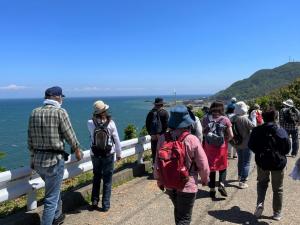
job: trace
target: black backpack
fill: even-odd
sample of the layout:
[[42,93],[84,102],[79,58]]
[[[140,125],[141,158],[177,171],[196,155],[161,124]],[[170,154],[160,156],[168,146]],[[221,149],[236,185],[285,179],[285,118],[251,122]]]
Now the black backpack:
[[224,134],[225,132],[226,126],[221,123],[222,119],[217,121],[210,120],[208,115],[207,117],[208,121],[209,121],[207,129],[208,129],[208,131],[205,137],[205,140],[208,144],[213,145],[217,147],[219,147],[224,144],[225,140]]
[[285,109],[283,114],[284,116],[284,120],[285,122],[290,124],[294,124],[299,121],[298,112],[299,114],[298,110],[297,110],[293,107]]
[[255,158],[258,165],[260,167],[264,170],[281,170],[285,167],[287,160],[286,162],[286,157],[279,152],[279,138],[276,134],[276,129],[272,128],[270,129],[266,129],[265,134],[263,140],[261,151],[259,153],[255,154]]
[[162,132],[162,125],[159,113],[161,111],[157,110],[152,110],[152,120],[150,126],[150,135],[154,135],[159,134]]
[[104,123],[98,123],[94,118],[93,120],[95,127],[93,136],[94,138],[94,140],[91,147],[92,151],[93,152],[95,156],[105,156],[109,155],[113,145],[113,139],[109,133],[108,128],[109,121],[108,121]]
[[231,145],[235,147],[242,144],[243,140],[243,138],[239,131],[237,127],[237,123],[233,118],[232,124],[233,138],[229,141]]

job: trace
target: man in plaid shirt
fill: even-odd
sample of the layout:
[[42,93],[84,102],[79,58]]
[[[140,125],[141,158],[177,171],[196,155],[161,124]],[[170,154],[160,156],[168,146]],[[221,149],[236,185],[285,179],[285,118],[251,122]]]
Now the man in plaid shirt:
[[[292,139],[292,151],[291,153],[292,157],[296,157],[296,156],[298,152],[299,145],[298,132],[298,128],[300,120],[300,115],[299,110],[294,107],[294,104],[292,99],[287,99],[289,100],[283,101],[283,103],[284,107],[280,110],[279,117],[279,122],[281,127],[285,129],[289,136],[291,135]],[[288,115],[289,113],[289,111],[293,111],[295,115],[296,118],[289,118],[292,117]]]
[[62,213],[62,204],[60,196],[60,189],[63,178],[64,170],[64,162],[67,158],[68,154],[64,152],[65,145],[64,140],[70,145],[76,156],[77,160],[81,160],[81,152],[79,147],[79,143],[77,139],[69,119],[67,112],[61,108],[62,101],[64,96],[60,87],[50,87],[45,92],[45,100],[43,106],[35,109],[32,112],[29,120],[28,135],[28,147],[31,153],[31,167],[37,171],[37,172],[45,182],[45,191],[44,210],[41,224],[43,225],[62,224],[65,216]]

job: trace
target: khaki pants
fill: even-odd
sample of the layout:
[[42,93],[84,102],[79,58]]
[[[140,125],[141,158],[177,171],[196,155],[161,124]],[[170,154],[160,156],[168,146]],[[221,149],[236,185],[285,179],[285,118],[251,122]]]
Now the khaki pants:
[[282,208],[283,194],[283,187],[284,169],[275,171],[264,170],[257,166],[257,204],[264,203],[265,198],[267,189],[268,188],[268,184],[270,180],[270,173],[271,175],[271,181],[273,193],[273,209],[274,213],[281,213]]

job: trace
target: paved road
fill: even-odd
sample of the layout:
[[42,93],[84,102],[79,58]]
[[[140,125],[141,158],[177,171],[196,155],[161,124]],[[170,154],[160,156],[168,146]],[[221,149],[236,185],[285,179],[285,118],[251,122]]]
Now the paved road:
[[[292,169],[295,159],[289,157],[284,184],[284,199],[283,218],[279,222],[272,220],[272,194],[271,187],[268,189],[264,212],[262,218],[257,221],[253,215],[256,202],[256,169],[254,165],[248,184],[249,188],[244,190],[238,189],[236,166],[237,160],[229,160],[230,164],[227,177],[228,181],[227,190],[230,196],[225,199],[218,196],[215,202],[209,198],[208,191],[208,187],[203,187],[199,186],[199,190],[193,212],[192,225],[207,224],[211,225],[218,224],[226,225],[229,224],[275,224],[300,225],[300,182],[293,181],[288,175]],[[87,210],[87,205],[67,215],[64,225],[149,225],[170,225],[174,224],[173,215],[173,206],[167,196],[156,187],[156,182],[145,177],[141,177],[133,180],[125,184],[114,189],[112,195],[111,207],[110,211],[105,213],[96,211],[91,212]]]

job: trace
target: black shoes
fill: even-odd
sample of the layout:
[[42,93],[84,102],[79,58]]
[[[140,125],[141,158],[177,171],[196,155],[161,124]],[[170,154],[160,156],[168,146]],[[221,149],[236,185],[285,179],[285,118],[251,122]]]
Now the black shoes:
[[93,201],[92,203],[93,204],[89,206],[88,209],[90,211],[98,210],[99,209],[98,206],[98,202],[97,201]]
[[211,191],[210,190],[209,195],[212,199],[216,198],[216,191]]
[[222,196],[227,197],[228,195],[226,190],[224,186],[222,185],[221,184],[218,188],[218,190]]
[[57,219],[54,219],[52,225],[59,225],[63,224],[65,218],[65,214],[62,213]]

